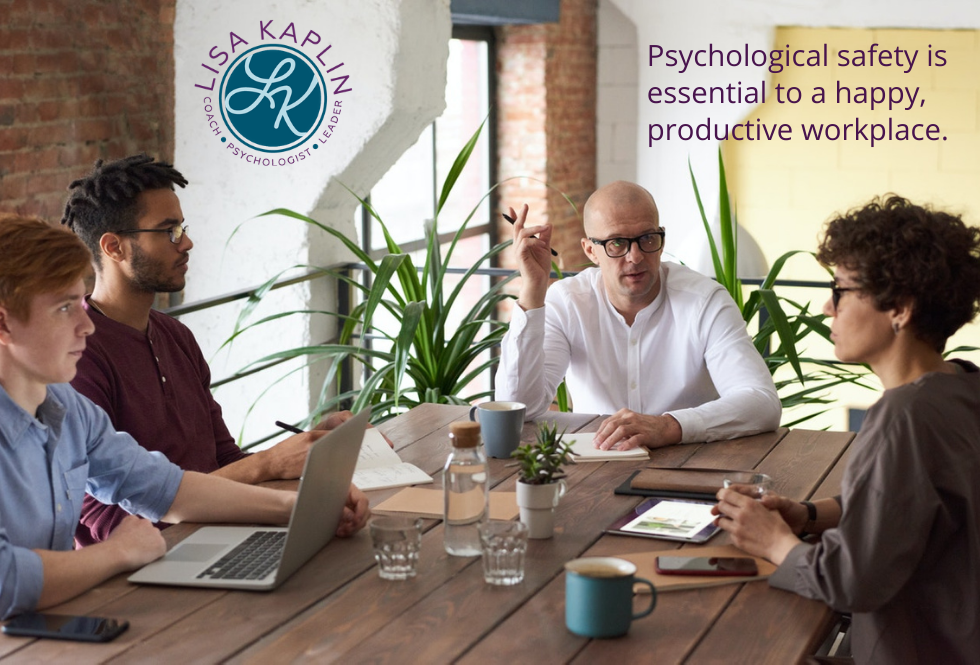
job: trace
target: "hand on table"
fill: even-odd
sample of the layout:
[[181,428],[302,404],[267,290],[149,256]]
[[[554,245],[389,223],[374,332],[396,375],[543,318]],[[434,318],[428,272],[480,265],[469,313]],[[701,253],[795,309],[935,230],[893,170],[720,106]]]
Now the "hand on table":
[[113,546],[123,558],[123,564],[126,570],[136,569],[161,557],[166,553],[166,544],[161,532],[148,520],[130,514],[122,520],[111,532],[105,542],[106,546]]
[[660,447],[681,442],[681,427],[674,418],[669,416],[644,415],[624,408],[604,420],[594,438],[595,447],[602,450],[629,450],[642,445],[652,448]]
[[335,534],[340,537],[348,537],[364,527],[371,514],[367,497],[362,491],[352,484],[350,488],[346,504],[339,524]]
[[[775,495],[768,495],[761,500],[755,499],[732,488],[719,490],[716,496],[720,502],[712,508],[712,513],[718,515],[715,524],[731,534],[733,544],[750,554],[763,557],[778,565],[782,562],[791,549],[800,543],[780,514],[779,509],[771,509],[766,506],[766,498],[784,499]],[[781,505],[781,501],[769,503]]]

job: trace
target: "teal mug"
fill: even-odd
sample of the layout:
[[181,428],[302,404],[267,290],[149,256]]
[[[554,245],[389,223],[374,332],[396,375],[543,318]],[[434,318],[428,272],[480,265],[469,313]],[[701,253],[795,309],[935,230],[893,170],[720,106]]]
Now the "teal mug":
[[[646,579],[635,577],[636,566],[629,561],[611,557],[578,558],[565,564],[566,576],[566,588],[565,611],[567,629],[578,635],[591,638],[616,637],[627,633],[633,620],[649,615],[656,605],[656,591],[653,584]],[[647,585],[650,590],[650,603],[646,609],[638,613],[633,613],[634,584]]]
[[469,420],[480,422],[481,434],[487,456],[495,458],[509,458],[512,452],[520,446],[526,408],[523,403],[508,401],[495,401],[482,403],[471,408],[469,414]]

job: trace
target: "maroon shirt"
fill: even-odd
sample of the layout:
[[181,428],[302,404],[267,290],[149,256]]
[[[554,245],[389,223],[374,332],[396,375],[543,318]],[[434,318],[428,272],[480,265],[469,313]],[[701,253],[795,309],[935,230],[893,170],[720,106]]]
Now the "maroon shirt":
[[[221,412],[210,391],[210,370],[190,330],[174,318],[151,310],[147,332],[141,332],[102,315],[86,302],[86,307],[95,325],[95,332],[88,337],[86,350],[78,363],[76,378],[70,383],[74,388],[106,411],[115,428],[129,433],[146,450],[162,452],[169,460],[185,470],[209,473],[245,457],[226,427]],[[80,546],[103,541],[128,513],[117,506],[107,506],[86,495],[76,536]]]

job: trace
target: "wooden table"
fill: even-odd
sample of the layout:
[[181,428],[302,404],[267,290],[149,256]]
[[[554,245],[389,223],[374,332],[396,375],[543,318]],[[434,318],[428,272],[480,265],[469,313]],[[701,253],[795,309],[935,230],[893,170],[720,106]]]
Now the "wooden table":
[[[405,582],[386,582],[377,576],[366,529],[350,539],[336,539],[276,591],[267,593],[132,586],[122,575],[52,610],[59,613],[128,618],[132,627],[111,644],[95,645],[0,636],[0,661],[7,662],[274,663],[290,662],[549,663],[570,662],[743,663],[792,663],[819,647],[836,619],[825,605],[756,582],[660,594],[654,614],[635,623],[626,637],[594,641],[571,634],[564,626],[564,562],[579,556],[677,549],[670,541],[601,535],[602,528],[637,504],[640,498],[614,495],[612,491],[632,470],[649,463],[676,467],[755,468],[774,477],[776,492],[798,499],[836,495],[852,433],[783,430],[722,443],[679,445],[653,451],[651,462],[586,463],[569,468],[569,490],[558,509],[554,539],[529,542],[524,583],[510,588],[485,585],[479,559],[451,557],[444,552],[441,521],[427,521],[417,579]],[[381,426],[402,457],[436,477],[449,453],[448,424],[466,418],[466,407],[423,405]],[[495,489],[514,490],[515,468],[491,459],[491,476]],[[600,420],[582,414],[555,414],[570,431],[595,431]],[[179,525],[164,532],[171,547],[196,526]],[[399,490],[370,492],[373,506]],[[710,544],[727,544],[727,534],[720,534]],[[526,425],[525,440],[533,438],[533,424]]]

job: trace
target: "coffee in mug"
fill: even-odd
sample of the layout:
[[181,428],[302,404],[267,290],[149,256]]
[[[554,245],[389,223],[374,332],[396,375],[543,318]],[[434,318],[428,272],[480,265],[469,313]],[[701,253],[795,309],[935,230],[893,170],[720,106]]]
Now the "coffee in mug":
[[481,434],[488,457],[501,458],[509,458],[511,454],[520,444],[526,409],[525,404],[519,402],[495,401],[480,404],[471,408],[469,416],[470,420],[479,422],[481,426]]
[[[656,590],[649,580],[635,577],[636,566],[628,561],[612,557],[590,557],[573,560],[565,564],[566,576],[566,625],[571,632],[584,637],[597,638],[616,637],[627,633],[633,620],[649,615],[654,609],[656,602]],[[651,594],[649,606],[639,613],[633,614],[633,588],[636,583],[649,586]]]

